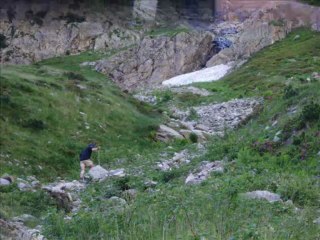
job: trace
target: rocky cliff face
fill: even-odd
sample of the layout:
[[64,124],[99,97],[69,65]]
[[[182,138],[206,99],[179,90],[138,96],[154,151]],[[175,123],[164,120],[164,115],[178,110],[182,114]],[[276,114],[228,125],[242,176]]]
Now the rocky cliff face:
[[144,38],[140,44],[136,47],[120,53],[110,59],[99,61],[96,65],[96,70],[104,73],[108,75],[122,88],[128,90],[132,90],[141,87],[149,87],[153,85],[157,85],[166,79],[182,73],[193,71],[204,66],[206,62],[212,55],[213,44],[212,43],[212,37],[210,34],[194,32],[188,33],[180,33],[173,37],[169,37],[163,36],[155,38],[149,37]]
[[88,50],[102,50],[125,47],[136,43],[140,38],[140,32],[131,30],[121,19],[121,14],[115,16],[110,9],[102,12],[92,9],[70,5],[62,5],[49,1],[36,4],[31,4],[20,2],[14,5],[8,3],[1,6],[0,13],[0,34],[2,41],[2,62],[6,63],[21,64],[26,64],[52,57],[69,54],[74,54]]
[[[273,43],[284,38],[292,29],[303,26],[310,27],[316,31],[320,31],[320,8],[307,5],[295,2],[289,2],[281,3],[280,1],[276,1],[271,4],[269,3],[262,8],[252,13],[249,18],[242,22],[240,20],[232,21],[227,21],[217,26],[213,26],[213,30],[216,35],[220,37],[220,41],[230,41],[230,46],[224,48],[217,54],[208,61],[207,66],[212,66],[227,63],[231,61],[244,60],[251,56],[252,54]],[[229,18],[233,18],[235,16],[229,16]]]

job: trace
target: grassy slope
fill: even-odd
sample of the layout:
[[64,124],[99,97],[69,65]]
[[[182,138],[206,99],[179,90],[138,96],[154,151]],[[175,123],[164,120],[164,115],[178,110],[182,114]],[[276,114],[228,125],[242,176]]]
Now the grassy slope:
[[[320,71],[320,35],[306,30],[299,30],[284,40],[260,52],[241,68],[221,81],[213,83],[203,83],[198,85],[214,92],[213,96],[206,98],[196,98],[187,94],[175,95],[168,93],[159,107],[166,108],[168,104],[176,103],[180,106],[188,106],[209,102],[220,102],[236,97],[261,96],[265,98],[264,110],[245,126],[233,132],[228,133],[224,138],[210,140],[208,154],[177,170],[167,173],[160,173],[152,168],[159,159],[157,152],[163,148],[140,139],[140,134],[133,129],[143,129],[142,136],[146,136],[149,132],[142,123],[154,124],[154,120],[136,111],[113,86],[102,80],[102,76],[87,69],[79,69],[78,64],[82,57],[71,57],[48,60],[36,66],[4,69],[2,76],[11,80],[15,87],[9,90],[20,92],[25,88],[21,84],[27,84],[41,95],[37,97],[33,94],[20,100],[12,96],[10,101],[16,104],[10,107],[2,120],[5,125],[2,131],[10,131],[2,138],[5,143],[19,135],[18,147],[13,150],[25,154],[30,152],[38,164],[56,152],[54,148],[46,149],[38,159],[36,149],[27,150],[35,143],[40,147],[50,139],[54,139],[60,150],[67,149],[72,151],[67,159],[76,162],[76,156],[81,147],[90,137],[99,140],[103,146],[111,146],[111,151],[102,150],[103,160],[112,159],[107,165],[112,168],[124,166],[133,173],[141,173],[118,180],[112,180],[99,184],[92,184],[83,195],[83,201],[91,210],[87,212],[83,210],[70,221],[64,222],[62,213],[57,213],[55,209],[50,210],[50,215],[45,220],[46,233],[49,239],[135,239],[208,239],[319,239],[318,227],[311,222],[318,217],[319,195],[319,158],[317,154],[320,145],[319,136],[320,127],[318,121],[301,121],[301,111],[313,98],[315,102],[320,102],[320,81],[307,81],[313,71]],[[199,186],[184,186],[184,178],[203,160],[218,160],[228,157],[229,163],[224,174],[214,175],[207,181]],[[69,83],[64,75],[58,78],[51,70],[80,72],[88,81],[103,86],[84,93],[76,93],[67,88]],[[240,193],[259,189],[269,190],[280,194],[284,200],[290,199],[300,210],[296,211],[294,207],[280,203],[272,204],[262,201],[246,201],[240,197]],[[134,187],[140,191],[135,200],[128,199],[130,206],[124,210],[118,211],[104,199],[114,195],[122,197],[121,190]],[[45,132],[48,138],[43,139],[39,132],[23,128],[18,120],[26,107],[28,112],[23,119],[33,118],[43,120],[48,127],[40,132]],[[48,99],[53,88],[33,86],[44,73],[46,77],[46,82],[59,85],[64,90],[55,90],[57,95],[54,99]],[[61,102],[57,111],[47,110],[47,115],[38,112],[37,101],[49,105],[51,101]],[[90,112],[90,130],[96,129],[100,134],[83,130],[83,118],[78,115],[79,111]],[[117,139],[118,134],[123,135],[123,121],[121,117],[113,118],[113,114],[117,116],[124,116],[132,121],[129,127],[128,137]],[[143,182],[148,178],[158,181],[157,191],[144,191]],[[284,90],[288,84],[293,86],[296,94],[288,94],[284,98]],[[271,141],[276,133],[281,130],[280,143],[272,145]],[[76,163],[68,168],[68,176],[75,177],[78,172],[72,169],[77,168]],[[64,138],[80,130],[82,131],[77,138]],[[170,151],[177,151],[183,143],[176,143]],[[288,111],[292,107],[297,107],[297,112],[289,116]],[[48,200],[40,200],[39,209],[46,210],[44,202]],[[31,203],[22,209],[27,212],[34,208]],[[33,200],[44,199],[38,192],[38,195],[29,197]],[[16,81],[16,76],[20,73],[26,81]],[[106,124],[106,133],[95,122]],[[114,160],[119,157],[129,159],[122,163]],[[13,111],[13,107],[24,106],[20,111]],[[58,119],[48,122],[48,114],[53,120],[58,113]],[[14,147],[10,144],[2,144],[9,150]],[[9,193],[1,195],[6,199],[11,190],[7,189]],[[296,34],[300,35],[299,40],[293,40]],[[79,103],[72,105],[75,99],[80,99]],[[85,62],[92,56],[84,55]],[[44,166],[53,166],[48,160]],[[101,116],[102,111],[110,114]],[[123,107],[115,106],[116,101]],[[276,119],[278,124],[271,127]],[[27,102],[33,100],[31,107]],[[49,126],[55,126],[51,132]],[[5,163],[9,159],[1,158]]]
[[[79,64],[85,61],[91,61],[102,58],[101,54],[84,53],[78,56],[72,56],[47,60],[30,66],[3,66],[1,70],[1,142],[0,175],[9,174],[19,177],[34,175],[43,182],[53,181],[58,177],[77,179],[79,174],[79,163],[78,156],[81,150],[91,141],[97,141],[102,148],[98,155],[94,154],[93,158],[95,162],[104,165],[110,164],[118,158],[133,158],[137,152],[141,153],[150,147],[157,148],[149,139],[150,132],[154,131],[158,123],[158,114],[148,107],[136,102],[129,96],[123,93],[102,75],[86,67],[80,69]],[[15,187],[7,194],[0,193],[0,199],[2,211],[0,215],[11,216],[20,214],[24,212],[35,212],[45,210],[48,200],[40,193],[21,193]],[[81,90],[76,84],[84,85],[86,89]]]
[[[319,81],[306,81],[313,71],[320,71],[319,59],[320,35],[306,30],[299,30],[283,41],[272,46],[257,54],[247,64],[220,82],[198,84],[215,92],[214,96],[200,102],[220,101],[243,96],[265,96],[265,106],[259,116],[249,122],[246,126],[228,134],[222,139],[213,139],[209,146],[209,151],[207,155],[180,169],[167,173],[159,173],[150,169],[147,176],[159,182],[158,191],[154,192],[143,191],[142,183],[146,176],[138,177],[129,177],[121,181],[115,180],[99,185],[92,185],[86,194],[85,201],[92,210],[88,212],[82,212],[70,222],[64,224],[60,214],[53,214],[49,220],[52,225],[47,229],[49,236],[66,239],[150,239],[215,239],[319,239],[318,227],[311,222],[318,217],[317,211],[319,204],[319,181],[315,176],[319,175],[318,151],[320,142],[317,134],[320,130],[319,122],[311,121],[305,125],[299,124],[302,108],[313,98],[316,102],[320,102],[319,90],[320,86]],[[215,175],[203,184],[195,187],[184,186],[183,182],[188,173],[202,160],[218,160],[226,156],[230,162],[225,173],[221,175]],[[121,195],[120,190],[129,187],[139,189],[140,192],[135,200],[130,202],[130,207],[123,211],[116,211],[105,200],[101,202],[101,196]],[[281,203],[271,204],[264,201],[245,201],[239,194],[243,192],[262,189],[279,193],[284,200],[292,200],[294,206]],[[170,104],[174,102],[183,106],[198,104],[200,100],[190,97],[173,95],[165,98]],[[284,98],[284,89],[287,84],[293,85],[298,94]],[[280,143],[268,148],[269,144],[278,130],[283,130]],[[295,105],[298,110],[296,114],[288,115],[288,109]],[[287,139],[296,138],[295,144],[289,144]],[[300,40],[293,40],[296,34],[300,35]],[[271,128],[274,120],[278,120],[278,124]],[[296,127],[298,135],[292,136]],[[270,130],[265,130],[266,126],[270,126]],[[166,104],[161,103],[161,108]]]

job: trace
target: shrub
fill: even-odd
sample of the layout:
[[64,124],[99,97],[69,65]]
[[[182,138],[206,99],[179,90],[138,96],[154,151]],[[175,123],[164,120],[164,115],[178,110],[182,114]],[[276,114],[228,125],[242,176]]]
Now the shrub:
[[63,75],[66,77],[70,80],[86,81],[88,80],[82,75],[74,72],[67,72]]
[[280,27],[285,26],[285,20],[284,19],[281,19],[277,20],[273,20],[269,22],[269,25]]
[[187,119],[190,120],[197,120],[199,117],[196,110],[193,108],[192,107],[189,113],[189,115]]
[[7,43],[6,42],[6,37],[2,34],[0,34],[0,49],[2,49],[8,47]]
[[80,23],[85,21],[85,17],[74,14],[69,12],[70,13],[65,14],[67,15],[61,16],[60,17],[61,20],[64,20],[68,23],[66,24],[73,23]]
[[41,120],[34,119],[30,119],[23,122],[22,126],[26,128],[29,128],[35,130],[44,130],[46,128],[45,123]]
[[301,121],[308,121],[310,122],[315,121],[320,119],[320,106],[319,104],[312,101],[310,103],[304,106],[301,115]]
[[283,98],[284,96],[284,99],[288,99],[294,96],[298,95],[298,93],[297,89],[294,88],[290,85],[285,88],[283,94],[284,94]]
[[198,137],[195,133],[191,133],[189,137],[190,141],[193,143],[197,143],[198,141]]

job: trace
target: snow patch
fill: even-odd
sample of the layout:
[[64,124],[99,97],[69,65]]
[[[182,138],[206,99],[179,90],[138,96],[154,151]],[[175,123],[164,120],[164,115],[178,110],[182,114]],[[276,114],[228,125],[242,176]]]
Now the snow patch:
[[189,73],[180,75],[164,81],[162,84],[168,86],[178,86],[185,85],[197,82],[205,82],[216,81],[220,79],[227,74],[230,69],[231,69],[231,65],[221,64],[216,66]]

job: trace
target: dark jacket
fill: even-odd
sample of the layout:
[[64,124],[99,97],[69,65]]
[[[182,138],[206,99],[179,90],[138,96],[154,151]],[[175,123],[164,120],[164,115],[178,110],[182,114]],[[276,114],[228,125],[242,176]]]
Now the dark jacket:
[[80,161],[89,160],[91,157],[92,152],[92,148],[93,148],[97,147],[93,144],[89,144],[80,154]]

